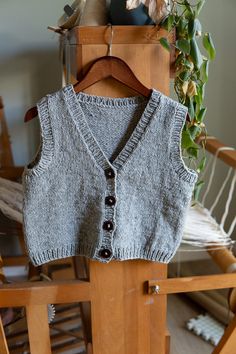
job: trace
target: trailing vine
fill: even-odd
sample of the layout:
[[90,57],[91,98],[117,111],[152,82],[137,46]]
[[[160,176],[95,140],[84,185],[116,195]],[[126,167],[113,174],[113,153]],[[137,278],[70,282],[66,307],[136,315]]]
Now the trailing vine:
[[[187,106],[190,119],[185,124],[182,134],[182,144],[183,154],[190,159],[190,164],[194,162],[197,172],[201,172],[204,168],[206,159],[205,154],[199,163],[199,145],[195,142],[199,135],[206,131],[204,121],[207,109],[204,105],[204,101],[205,87],[208,80],[209,62],[215,58],[215,48],[210,33],[206,33],[202,34],[202,27],[198,17],[201,10],[206,0],[201,0],[194,3],[187,0],[173,0],[170,2],[168,15],[158,24],[169,32],[169,36],[160,38],[160,42],[163,47],[171,51],[173,45],[176,49],[175,72],[174,86],[179,102]],[[194,199],[197,199],[203,182],[198,180],[195,188]],[[170,43],[168,38],[172,33],[175,29],[176,36],[176,40],[174,44]],[[202,54],[199,45],[200,39],[206,52],[206,56]]]

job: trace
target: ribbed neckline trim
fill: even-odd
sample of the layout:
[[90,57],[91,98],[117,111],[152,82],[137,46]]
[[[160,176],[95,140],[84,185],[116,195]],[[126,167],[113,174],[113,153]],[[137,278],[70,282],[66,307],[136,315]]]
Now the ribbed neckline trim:
[[[77,93],[75,92],[72,84],[69,84],[62,89],[66,98],[66,102],[71,116],[78,130],[82,135],[87,146],[90,152],[97,163],[103,170],[110,167],[114,168],[118,170],[122,167],[137,146],[141,138],[144,134],[152,117],[153,117],[155,112],[160,106],[161,93],[153,88],[149,98],[148,99],[142,96],[137,96],[120,98],[116,98],[92,95],[81,92]],[[131,135],[127,141],[124,147],[112,163],[109,161],[98,142],[94,136],[88,124],[81,106],[81,102],[92,104],[105,107],[118,107],[138,104],[147,102],[143,112]]]
[[78,101],[82,103],[87,103],[97,105],[95,106],[114,108],[122,107],[144,103],[147,103],[149,99],[143,96],[136,96],[130,97],[116,98],[101,96],[92,95],[82,92],[78,92],[80,93],[75,93],[77,100]]

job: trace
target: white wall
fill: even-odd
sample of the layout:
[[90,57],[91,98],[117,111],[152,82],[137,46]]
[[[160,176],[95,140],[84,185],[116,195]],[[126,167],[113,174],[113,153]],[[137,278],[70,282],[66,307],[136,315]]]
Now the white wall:
[[[235,69],[236,53],[235,37],[236,33],[236,22],[234,18],[236,11],[236,0],[230,0],[224,1],[222,0],[206,0],[206,4],[201,16],[203,29],[212,33],[217,51],[217,55],[215,61],[211,63],[209,81],[206,92],[206,105],[208,108],[206,123],[207,129],[209,134],[218,137],[221,141],[229,146],[236,148],[236,115],[235,111],[236,93],[236,73]],[[222,163],[218,165],[216,176],[220,176],[214,180],[212,191],[208,200],[210,202],[219,190],[227,172]],[[236,207],[236,190],[232,200],[229,216],[226,220],[225,226],[227,230],[235,215]],[[221,202],[216,210],[216,215],[222,217],[222,207],[226,204],[226,199],[222,198]],[[236,240],[236,228],[232,236]]]
[[24,164],[29,161],[33,155],[38,142],[38,124],[37,120],[27,123],[23,123],[23,119],[25,111],[34,105],[38,99],[50,92],[54,91],[60,87],[61,81],[60,68],[58,56],[58,35],[46,29],[48,25],[55,25],[63,10],[66,0],[46,1],[48,0],[0,0],[0,94],[3,98],[13,149],[15,164],[20,165]]
[[235,68],[236,54],[235,36],[236,34],[236,23],[235,19],[236,9],[236,0],[206,0],[205,6],[202,11],[201,19],[204,30],[212,33],[217,51],[217,56],[215,60],[211,65],[209,82],[207,86],[206,97],[206,104],[208,111],[206,122],[209,133],[216,136],[226,143],[236,148],[236,115],[235,111],[236,95],[236,72]]

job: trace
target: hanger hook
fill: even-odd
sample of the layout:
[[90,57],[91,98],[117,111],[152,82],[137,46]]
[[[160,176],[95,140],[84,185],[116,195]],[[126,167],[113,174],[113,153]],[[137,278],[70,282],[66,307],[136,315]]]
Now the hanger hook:
[[112,54],[112,49],[113,35],[114,33],[113,29],[112,24],[109,24],[109,25],[111,29],[111,33],[109,42],[108,47],[108,54],[106,55],[111,56]]

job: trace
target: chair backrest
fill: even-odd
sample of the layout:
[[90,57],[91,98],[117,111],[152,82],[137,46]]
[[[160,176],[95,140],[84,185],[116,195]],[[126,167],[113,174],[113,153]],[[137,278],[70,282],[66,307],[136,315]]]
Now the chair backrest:
[[[50,334],[50,327],[48,321],[48,304],[61,304],[76,303],[90,300],[90,286],[89,282],[72,281],[34,282],[29,282],[17,284],[6,284],[0,288],[0,308],[20,307],[24,307],[26,314],[28,333],[29,347],[25,348],[32,354],[52,354]],[[8,354],[8,349],[2,324],[0,322],[0,353]],[[80,337],[80,342],[75,343],[76,347],[81,349],[82,346]],[[56,353],[61,351],[56,349],[52,351]],[[64,337],[68,332],[69,331],[64,331]],[[60,330],[60,323],[55,328],[58,326]],[[2,347],[5,349],[1,351]]]
[[[219,179],[217,172],[217,164],[219,160],[223,161],[226,168],[226,172],[221,181],[222,183],[215,196],[213,201],[210,201],[211,206],[208,206],[209,213],[215,218],[214,212],[216,208],[221,209],[221,216],[218,221],[221,228],[226,232],[229,237],[231,236],[234,230],[236,223],[236,207],[234,202],[233,204],[233,195],[235,190],[236,182],[236,149],[222,144],[217,139],[213,137],[208,137],[206,147],[211,154],[211,158],[208,163],[202,176],[201,177],[203,180],[208,171],[210,171],[208,180],[206,183],[206,187],[200,201],[203,206],[206,207],[206,201],[209,203],[210,196],[211,192],[214,187],[214,183]],[[227,231],[225,225],[226,220],[230,213],[234,215],[229,227]],[[219,207],[220,204],[223,205],[223,209]]]
[[[234,242],[231,236],[236,224],[236,207],[233,198],[236,182],[236,150],[223,144],[213,137],[206,137],[206,149],[210,154],[207,165],[200,176],[196,186],[195,201],[188,210],[182,242],[180,250],[185,251],[197,251],[202,248],[217,247],[231,247]],[[199,194],[197,188],[203,184],[204,187]],[[223,164],[218,166],[219,160],[222,160]],[[226,169],[226,175],[224,176],[225,171],[222,167]],[[203,143],[200,140],[199,144]]]
[[5,117],[4,112],[4,107],[2,98],[0,95],[0,168],[5,167],[9,167],[14,165],[13,157],[12,153],[10,140],[9,136]]

